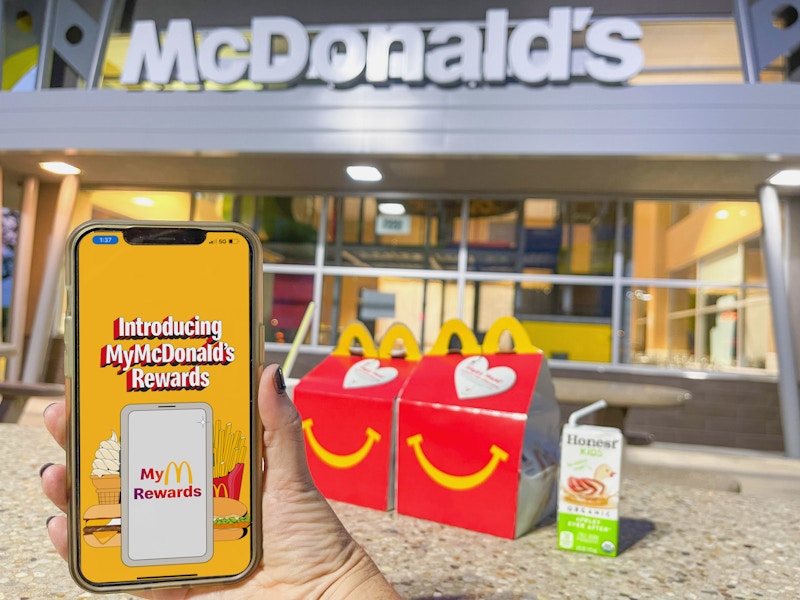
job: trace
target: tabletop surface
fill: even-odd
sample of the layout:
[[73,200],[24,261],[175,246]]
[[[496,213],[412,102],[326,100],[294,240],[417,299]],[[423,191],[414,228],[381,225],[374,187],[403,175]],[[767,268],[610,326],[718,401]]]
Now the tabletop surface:
[[[800,501],[638,481],[626,477],[623,470],[621,544],[624,550],[616,559],[557,551],[554,525],[548,524],[517,540],[511,541],[399,515],[337,503],[331,503],[343,522],[374,559],[405,599],[568,599],[575,600],[695,598],[796,600],[800,595]],[[43,429],[13,424],[0,424],[0,466],[4,483],[0,497],[0,598],[64,598],[91,597],[72,584],[66,566],[51,547],[45,528],[45,519],[57,511],[40,492],[38,468],[46,462],[61,462],[64,455]],[[104,595],[108,598],[129,598],[125,595]]]
[[668,407],[681,405],[691,398],[689,391],[681,388],[649,384],[572,378],[568,377],[553,377],[553,383],[558,401],[568,403],[589,403],[603,399],[611,406],[640,407]]

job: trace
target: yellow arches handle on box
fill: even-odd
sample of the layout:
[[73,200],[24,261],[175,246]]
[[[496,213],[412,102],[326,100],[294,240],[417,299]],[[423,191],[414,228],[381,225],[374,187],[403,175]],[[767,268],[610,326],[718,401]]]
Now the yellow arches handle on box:
[[444,323],[441,328],[435,343],[429,353],[432,356],[449,354],[449,343],[454,334],[460,339],[462,345],[461,354],[468,355],[474,355],[481,354],[481,348],[474,334],[464,322],[458,319],[451,319]]
[[405,348],[405,360],[414,361],[420,360],[421,354],[419,347],[412,333],[408,327],[401,323],[393,323],[389,328],[383,337],[378,350],[379,359],[388,359],[392,358],[392,352],[395,342],[399,340],[403,341]]
[[484,467],[472,474],[463,476],[450,474],[442,471],[433,465],[425,455],[421,447],[423,439],[420,433],[407,438],[407,444],[411,446],[418,461],[423,470],[430,478],[443,487],[458,491],[469,490],[482,484],[492,475],[500,463],[507,461],[509,457],[508,453],[493,444],[489,451],[492,456],[489,461]]
[[379,442],[382,436],[376,431],[370,427],[367,427],[365,433],[367,439],[361,447],[355,452],[348,454],[336,454],[331,452],[324,448],[316,438],[312,430],[313,426],[313,419],[309,418],[302,421],[302,428],[314,453],[326,464],[334,468],[343,469],[352,468],[364,460],[371,450],[374,445]]
[[331,354],[334,356],[351,356],[351,347],[354,341],[358,341],[363,349],[363,356],[366,358],[378,358],[378,353],[371,334],[365,325],[359,321],[353,321],[347,325],[341,335],[335,348]]
[[495,354],[500,352],[499,344],[501,335],[506,331],[510,334],[514,343],[514,351],[517,353],[541,353],[542,351],[532,343],[528,334],[523,325],[514,317],[507,316],[499,318],[495,321],[487,332],[484,337],[482,348],[484,354]]

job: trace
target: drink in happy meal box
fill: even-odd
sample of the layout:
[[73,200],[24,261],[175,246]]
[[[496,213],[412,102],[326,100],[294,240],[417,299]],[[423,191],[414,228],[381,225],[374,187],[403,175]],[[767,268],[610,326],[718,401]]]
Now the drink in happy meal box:
[[576,418],[570,418],[570,422],[563,426],[561,445],[561,460],[558,507],[558,547],[561,549],[615,557],[619,549],[619,499],[623,436],[620,429],[576,424]]

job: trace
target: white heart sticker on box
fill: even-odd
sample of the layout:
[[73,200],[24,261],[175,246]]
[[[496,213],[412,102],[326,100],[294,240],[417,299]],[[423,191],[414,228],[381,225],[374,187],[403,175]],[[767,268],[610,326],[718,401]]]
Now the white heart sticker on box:
[[365,359],[351,366],[344,377],[343,388],[348,389],[360,388],[376,386],[384,384],[394,380],[398,375],[398,371],[393,367],[380,367],[380,362],[376,359]]
[[489,368],[487,359],[483,356],[473,356],[462,360],[455,369],[455,384],[457,396],[463,400],[479,398],[499,394],[511,388],[516,383],[516,372],[509,367],[501,366]]

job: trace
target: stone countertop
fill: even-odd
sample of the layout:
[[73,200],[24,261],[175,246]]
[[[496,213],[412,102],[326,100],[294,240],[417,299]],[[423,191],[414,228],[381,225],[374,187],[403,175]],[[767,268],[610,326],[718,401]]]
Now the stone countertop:
[[[547,525],[517,540],[511,541],[390,513],[384,513],[340,503],[332,503],[343,522],[368,551],[404,598],[413,599],[579,599],[745,599],[796,600],[800,593],[800,500],[754,496],[649,482],[623,477],[621,504],[621,546],[624,550],[616,559],[557,551],[554,525]],[[63,462],[63,453],[42,428],[0,423],[0,472],[3,484],[0,494],[0,598],[65,598],[92,597],[73,584],[66,567],[50,545],[44,520],[57,511],[40,492],[38,469],[45,462]],[[129,598],[116,593],[105,598]]]

